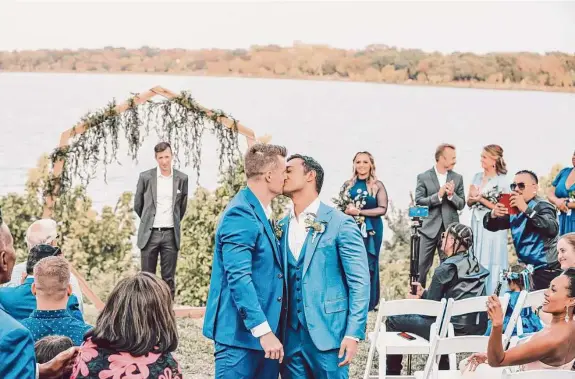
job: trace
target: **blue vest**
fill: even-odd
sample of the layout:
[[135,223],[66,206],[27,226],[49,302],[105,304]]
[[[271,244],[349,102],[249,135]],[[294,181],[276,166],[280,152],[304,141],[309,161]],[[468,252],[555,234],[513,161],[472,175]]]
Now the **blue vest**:
[[307,330],[307,324],[304,311],[302,291],[302,280],[304,256],[309,237],[309,233],[301,249],[301,252],[297,261],[296,261],[286,240],[287,249],[288,273],[288,285],[289,289],[288,296],[289,305],[288,314],[288,323],[293,329],[297,330],[300,323]]

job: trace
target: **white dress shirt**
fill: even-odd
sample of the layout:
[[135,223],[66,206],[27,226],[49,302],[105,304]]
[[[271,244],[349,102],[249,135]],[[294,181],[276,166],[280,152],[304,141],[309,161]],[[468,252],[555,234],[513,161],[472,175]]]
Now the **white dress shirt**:
[[156,213],[154,218],[153,227],[156,228],[169,228],[174,226],[173,203],[173,187],[174,183],[173,172],[173,167],[171,170],[171,174],[167,176],[162,175],[160,168],[158,166],[157,173],[157,184]]
[[[264,321],[264,322],[251,329],[251,333],[255,338],[259,338],[264,335],[272,331],[267,321]],[[272,215],[272,209],[270,205],[269,204],[266,208],[258,199],[260,205],[264,211],[266,218],[268,222]]]
[[312,219],[316,217],[319,209],[320,203],[319,197],[317,198],[297,217],[292,206],[290,213],[288,244],[290,249],[296,261],[298,260],[303,246],[307,237],[308,232],[306,230],[305,219],[311,215]]
[[[440,188],[444,186],[446,184],[447,180],[447,172],[444,174],[439,173],[436,166],[434,166],[434,170],[438,180]],[[448,200],[452,201],[450,200],[454,197],[452,196],[448,196]],[[442,198],[440,196],[439,201],[442,202]]]

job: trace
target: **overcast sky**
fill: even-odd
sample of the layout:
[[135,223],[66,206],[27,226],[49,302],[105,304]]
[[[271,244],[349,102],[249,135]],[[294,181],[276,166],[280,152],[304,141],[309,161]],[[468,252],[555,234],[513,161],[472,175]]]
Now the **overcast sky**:
[[246,2],[149,1],[71,0],[58,2],[47,0],[0,0],[0,50],[51,48],[97,48],[109,45],[120,47],[139,47],[143,45],[165,48],[241,48],[256,44],[276,44],[287,46],[298,40],[307,43],[320,43],[342,48],[362,48],[369,44],[378,43],[407,48],[420,48],[427,51],[471,51],[481,53],[492,51],[560,51],[575,53],[575,1],[563,2],[467,2],[411,2],[325,2],[272,2],[268,1]]

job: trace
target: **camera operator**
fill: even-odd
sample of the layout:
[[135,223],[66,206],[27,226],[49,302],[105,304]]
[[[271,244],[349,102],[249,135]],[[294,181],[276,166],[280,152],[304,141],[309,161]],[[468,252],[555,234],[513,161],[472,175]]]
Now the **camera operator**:
[[511,214],[504,204],[498,203],[492,211],[484,216],[483,223],[485,228],[490,231],[510,229],[518,258],[521,263],[532,265],[535,269],[533,275],[534,290],[547,289],[551,281],[562,273],[558,260],[557,249],[558,234],[559,228],[556,211],[554,206],[537,196],[538,184],[538,177],[531,171],[523,170],[516,173],[514,181],[510,186],[512,192],[510,206],[516,208],[519,214]]
[[[413,283],[418,288],[415,295],[408,294],[408,298],[417,298],[439,301],[443,298],[451,298],[458,300],[485,295],[485,287],[489,272],[480,264],[472,253],[473,235],[471,228],[459,223],[451,223],[442,235],[441,246],[447,257],[435,270],[428,290],[424,290],[420,283]],[[429,340],[430,326],[435,322],[435,318],[421,315],[403,315],[388,317],[386,323],[387,331],[391,331],[412,333]],[[451,321],[456,335],[484,335],[487,325],[487,317],[485,313],[473,313],[460,316],[453,317]],[[387,375],[400,375],[402,368],[402,355],[387,355]],[[447,356],[442,356],[439,365],[439,369],[448,369]]]

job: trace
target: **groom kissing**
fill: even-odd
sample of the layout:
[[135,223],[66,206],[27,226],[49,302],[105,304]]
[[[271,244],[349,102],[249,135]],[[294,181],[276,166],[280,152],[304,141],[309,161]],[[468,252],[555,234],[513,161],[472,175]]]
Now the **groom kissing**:
[[318,197],[323,184],[324,172],[320,164],[311,157],[299,155],[289,156],[286,171],[286,179],[283,191],[293,201],[293,210],[280,222],[281,230],[280,243],[283,262],[284,275],[287,279],[287,313],[284,318],[283,337],[285,358],[280,370],[283,379],[339,379],[348,377],[349,365],[357,351],[359,340],[364,338],[368,311],[369,293],[369,275],[366,252],[360,231],[352,218],[319,201]]

